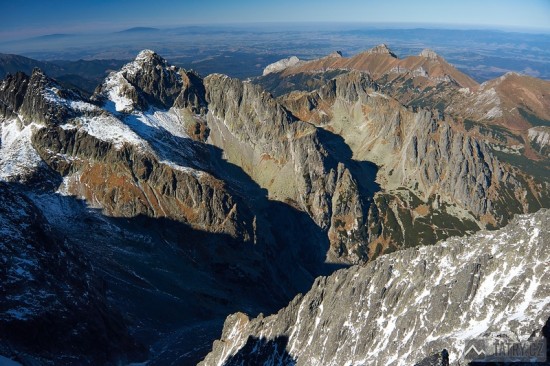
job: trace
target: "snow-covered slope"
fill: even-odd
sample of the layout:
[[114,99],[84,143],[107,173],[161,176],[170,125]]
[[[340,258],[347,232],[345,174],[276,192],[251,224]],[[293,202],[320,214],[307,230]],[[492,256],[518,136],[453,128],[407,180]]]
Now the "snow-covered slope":
[[[133,86],[127,79],[134,77],[141,79],[148,79],[144,73],[153,69],[163,75],[170,73],[175,82],[175,90],[170,94],[172,98],[180,93],[184,83],[181,76],[182,70],[169,65],[152,51],[141,51],[136,59],[123,67],[120,71],[111,73],[104,83],[102,93],[95,97],[100,101],[99,106],[82,100],[78,95],[62,90],[58,84],[37,70],[30,79],[29,88],[25,87],[26,99],[38,100],[45,114],[66,116],[57,121],[64,130],[82,131],[98,139],[112,144],[116,149],[120,149],[126,144],[157,156],[160,161],[174,168],[186,170],[195,174],[200,173],[189,167],[200,165],[195,155],[193,142],[186,132],[186,120],[200,120],[201,116],[175,108],[161,108],[154,106],[146,91],[137,86]],[[0,179],[7,181],[21,179],[32,174],[40,166],[41,158],[32,145],[33,132],[47,125],[51,127],[51,121],[34,121],[34,112],[26,111],[25,101],[22,105],[13,105],[13,115],[0,122],[1,139],[0,150]],[[149,101],[145,109],[141,109],[144,105],[130,101],[127,96],[132,94],[137,101]],[[149,87],[162,89],[161,85],[153,85]],[[38,81],[33,86],[33,78]],[[36,105],[37,101],[33,101],[30,105]],[[165,98],[164,94],[158,98]]]
[[381,257],[365,266],[341,270],[328,277],[319,277],[308,294],[295,298],[290,304],[275,315],[251,320],[242,313],[234,314],[226,320],[221,340],[214,343],[213,350],[201,365],[238,365],[253,361],[258,365],[412,365],[447,348],[451,364],[456,366],[460,360],[466,341],[483,336],[509,333],[523,341],[538,334],[550,317],[550,211],[543,210],[535,214],[520,216],[505,228],[464,238],[453,238],[434,246],[402,251]]

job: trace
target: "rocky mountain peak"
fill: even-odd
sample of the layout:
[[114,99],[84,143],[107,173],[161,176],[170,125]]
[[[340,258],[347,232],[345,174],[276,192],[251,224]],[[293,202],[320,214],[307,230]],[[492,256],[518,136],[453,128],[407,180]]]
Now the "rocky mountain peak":
[[438,54],[434,51],[430,49],[423,49],[419,55],[419,56],[428,58],[429,59],[433,60],[437,60],[438,56]]
[[391,56],[395,58],[397,58],[396,54],[391,51],[389,47],[385,44],[380,44],[367,51],[367,53],[374,54],[386,54]]
[[500,83],[512,78],[520,78],[525,75],[518,74],[520,73],[509,71],[511,72],[507,72],[503,75],[496,79],[496,84]]
[[48,78],[42,70],[38,68],[34,68],[30,78],[29,85],[29,86],[32,90],[32,91],[37,93],[42,92],[45,88],[53,83],[52,79]]
[[80,100],[80,96],[71,91],[63,90],[56,81],[50,78],[40,68],[34,68],[31,77],[23,73],[18,73],[9,76],[5,79],[0,88],[0,116],[7,118],[17,115],[28,123],[32,122],[47,123],[57,123],[69,115],[68,100]]
[[335,51],[333,52],[326,57],[333,58],[342,58],[343,56],[342,57],[342,52],[340,51]]
[[149,49],[145,49],[141,51],[140,51],[136,57],[135,60],[138,61],[142,60],[146,61],[154,59],[159,59],[164,60],[163,58],[158,55],[155,51]]
[[176,67],[169,64],[168,61],[154,51],[146,49],[139,52],[133,62],[131,62],[124,67],[129,69],[136,68],[146,68],[147,66],[151,67],[160,68],[165,68],[176,69]]
[[144,50],[139,53],[135,60],[125,65],[120,71],[111,73],[95,93],[92,99],[105,102],[108,109],[118,112],[128,113],[134,110],[146,110],[152,107],[167,109],[172,107],[185,86],[182,76],[186,71],[168,64],[166,60],[151,50]]

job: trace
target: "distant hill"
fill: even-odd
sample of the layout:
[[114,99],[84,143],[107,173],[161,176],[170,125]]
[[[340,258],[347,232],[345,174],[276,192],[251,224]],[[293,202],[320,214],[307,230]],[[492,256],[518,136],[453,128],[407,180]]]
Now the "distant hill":
[[55,40],[68,38],[73,37],[76,35],[59,33],[57,34],[51,34],[39,36],[31,38],[31,39],[38,40]]
[[4,78],[8,74],[13,74],[19,71],[21,71],[27,74],[32,73],[33,68],[37,67],[41,69],[45,72],[50,75],[57,75],[62,72],[62,68],[52,63],[48,62],[44,62],[40,61],[17,55],[7,54],[0,54],[0,78]]
[[35,67],[39,68],[49,75],[55,78],[65,87],[79,90],[85,94],[92,94],[95,88],[104,78],[109,72],[120,68],[126,61],[120,60],[88,60],[66,61],[61,60],[57,61],[41,61],[17,55],[9,54],[0,54],[0,79],[4,78],[9,74],[14,74],[19,71],[30,75]]
[[152,32],[156,32],[161,30],[157,28],[147,27],[134,27],[132,28],[131,28],[117,32],[115,33],[137,33]]

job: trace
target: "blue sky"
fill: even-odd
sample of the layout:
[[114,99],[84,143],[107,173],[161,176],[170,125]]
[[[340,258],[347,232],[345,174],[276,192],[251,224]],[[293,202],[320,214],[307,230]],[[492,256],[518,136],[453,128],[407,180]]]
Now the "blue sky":
[[177,1],[159,0],[96,0],[92,1],[74,0],[1,0],[2,15],[0,23],[0,37],[5,40],[44,34],[119,30],[136,26],[153,26],[166,27],[191,24],[205,24],[265,22],[324,22],[405,23],[482,26],[500,29],[521,28],[534,28],[550,30],[550,0],[333,0],[329,1],[321,0],[184,0]]

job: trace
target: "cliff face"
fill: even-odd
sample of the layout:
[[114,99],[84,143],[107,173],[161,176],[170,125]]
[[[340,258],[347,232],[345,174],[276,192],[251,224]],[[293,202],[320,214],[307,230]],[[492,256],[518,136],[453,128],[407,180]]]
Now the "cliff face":
[[351,72],[334,79],[315,92],[294,92],[280,98],[281,103],[300,119],[314,123],[325,129],[343,137],[357,161],[372,161],[380,168],[375,179],[382,189],[374,198],[377,207],[392,206],[393,215],[399,223],[397,233],[389,233],[387,229],[395,225],[390,223],[385,212],[385,234],[392,242],[411,242],[411,238],[407,239],[407,227],[414,226],[409,232],[421,232],[427,229],[414,228],[417,217],[421,219],[439,211],[455,223],[442,226],[448,233],[433,231],[433,237],[444,238],[456,231],[475,230],[476,226],[502,226],[516,213],[530,212],[544,206],[549,197],[547,184],[531,177],[510,164],[500,160],[484,140],[464,130],[461,124],[437,111],[425,109],[413,110],[400,105],[397,101],[380,93],[378,85],[364,73]]
[[[338,146],[332,146],[316,127],[295,118],[270,95],[257,86],[220,75],[211,75],[205,79],[206,95],[209,108],[207,122],[210,132],[208,142],[222,149],[228,161],[239,166],[256,182],[267,191],[270,198],[289,203],[308,213],[319,227],[329,232],[331,243],[329,257],[337,258],[343,255],[350,260],[360,260],[363,255],[347,243],[348,239],[342,237],[341,231],[348,232],[347,236],[356,236],[353,245],[357,246],[368,241],[368,229],[363,228],[369,207],[368,194],[361,198],[356,178],[351,174],[345,161],[339,160]],[[342,197],[352,198],[349,202]]]
[[434,246],[405,250],[381,257],[367,265],[341,270],[328,277],[319,278],[308,293],[296,297],[288,306],[272,316],[250,319],[240,312],[227,318],[220,341],[214,342],[213,350],[200,365],[232,365],[253,362],[259,365],[281,364],[286,365],[412,365],[446,349],[451,365],[458,365],[467,340],[486,335],[511,334],[523,341],[534,335],[542,336],[541,330],[550,316],[548,253],[550,213],[546,209],[535,214],[520,216],[503,229],[491,232],[482,232],[470,237],[450,239]]

